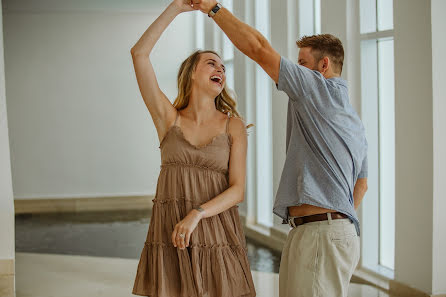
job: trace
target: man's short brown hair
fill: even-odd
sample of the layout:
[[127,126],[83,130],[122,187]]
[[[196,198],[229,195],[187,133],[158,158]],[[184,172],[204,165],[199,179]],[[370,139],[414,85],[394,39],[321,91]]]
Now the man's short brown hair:
[[342,43],[338,38],[330,34],[318,34],[320,35],[305,36],[298,40],[296,43],[299,48],[303,48],[308,47],[312,49],[312,53],[316,60],[318,63],[323,57],[328,56],[333,64],[335,72],[341,73],[342,71],[344,56],[344,51]]

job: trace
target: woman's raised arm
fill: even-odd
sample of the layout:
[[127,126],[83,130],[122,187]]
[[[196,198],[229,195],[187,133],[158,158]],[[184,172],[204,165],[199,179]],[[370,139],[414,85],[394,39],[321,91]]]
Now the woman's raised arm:
[[149,57],[154,46],[159,39],[161,35],[177,15],[183,12],[193,10],[185,0],[176,0],[171,3],[155,21],[151,24],[131,50],[132,57],[136,76],[140,91],[144,101],[151,115],[158,133],[159,140],[161,141],[170,126],[174,121],[176,116],[176,110],[163,92],[160,90],[154,70]]

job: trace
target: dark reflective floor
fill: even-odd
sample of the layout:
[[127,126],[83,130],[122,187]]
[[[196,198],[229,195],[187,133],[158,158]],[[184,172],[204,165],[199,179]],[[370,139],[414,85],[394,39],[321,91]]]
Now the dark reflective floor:
[[[105,257],[114,257],[139,259],[148,228],[150,212],[144,211],[126,211],[112,212],[87,212],[77,213],[17,215],[15,219],[16,252],[50,253],[59,254],[82,255]],[[252,270],[278,273],[281,254],[248,239],[248,256]]]

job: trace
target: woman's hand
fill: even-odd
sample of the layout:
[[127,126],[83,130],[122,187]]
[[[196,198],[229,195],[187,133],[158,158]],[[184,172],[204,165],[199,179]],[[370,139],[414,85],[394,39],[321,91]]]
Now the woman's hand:
[[207,14],[208,14],[214,6],[218,3],[217,0],[191,0],[190,2],[192,3],[193,7],[195,10],[199,10],[204,13]]
[[192,210],[184,219],[177,223],[172,234],[172,242],[175,247],[179,247],[180,249],[184,249],[189,246],[191,234],[195,229],[197,227],[198,223],[201,219],[201,212],[196,210]]
[[193,11],[194,9],[192,5],[190,0],[175,0],[170,4],[173,5],[180,13],[184,12]]

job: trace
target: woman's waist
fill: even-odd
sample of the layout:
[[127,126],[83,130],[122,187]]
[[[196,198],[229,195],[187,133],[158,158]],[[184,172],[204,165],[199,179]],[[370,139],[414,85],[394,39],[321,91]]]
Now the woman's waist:
[[221,174],[227,174],[228,170],[227,166],[202,162],[185,161],[175,160],[168,160],[162,162],[161,167],[162,170],[171,169],[190,169],[195,170],[215,172]]

